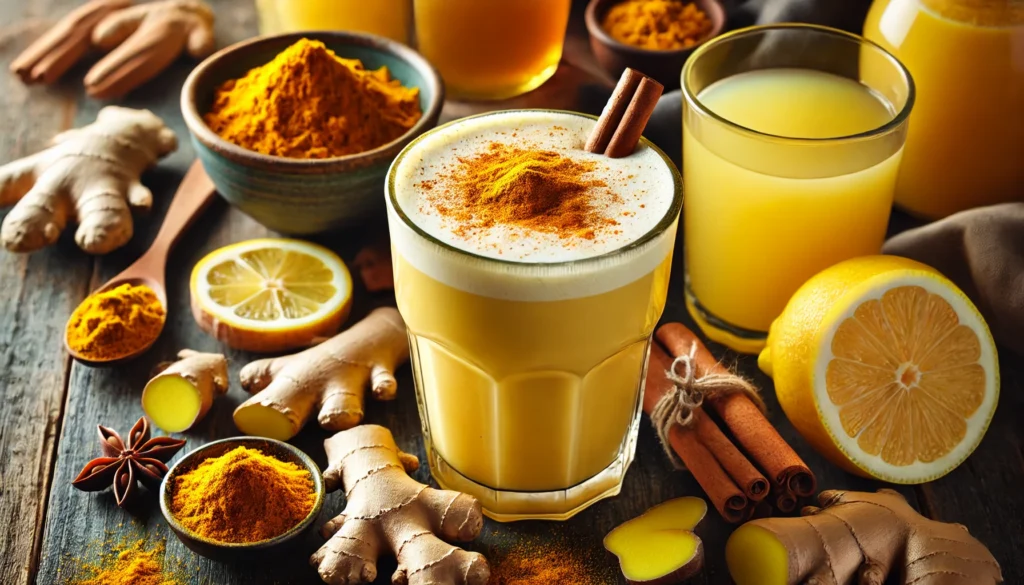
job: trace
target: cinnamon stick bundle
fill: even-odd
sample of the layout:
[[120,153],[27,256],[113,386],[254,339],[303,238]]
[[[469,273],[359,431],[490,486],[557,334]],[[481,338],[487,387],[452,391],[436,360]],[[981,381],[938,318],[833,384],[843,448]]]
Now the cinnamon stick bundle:
[[[676,453],[707,494],[712,503],[727,522],[738,523],[749,519],[755,514],[766,514],[764,499],[769,495],[769,483],[757,468],[764,470],[772,481],[770,487],[775,507],[785,513],[795,511],[799,498],[812,496],[817,486],[814,475],[764,416],[759,405],[745,392],[709,392],[704,401],[715,413],[746,453],[738,449],[701,407],[692,408],[692,417],[683,425],[673,423],[666,434],[668,446]],[[736,377],[718,362],[694,334],[681,324],[673,323],[659,328],[651,350],[643,406],[648,415],[653,414],[666,394],[676,391],[677,380],[670,379],[669,372],[673,372],[673,357],[689,356],[690,377],[698,383],[716,375],[719,381]]]
[[[707,402],[747,453],[753,458],[755,463],[771,478],[776,495],[792,502],[787,510],[777,503],[781,511],[793,511],[796,506],[796,499],[810,497],[816,492],[816,479],[808,467],[765,417],[760,407],[754,403],[748,395],[743,393],[711,395]],[[730,374],[729,370],[716,359],[693,332],[680,323],[668,323],[657,330],[656,337],[673,355],[685,355],[695,346],[694,360],[695,374],[698,378],[708,374]],[[789,497],[783,492],[790,492]]]
[[[686,426],[673,424],[666,435],[671,448],[705,491],[714,506],[725,520],[732,523],[740,523],[749,519],[758,503],[768,495],[769,485],[765,477],[758,472],[700,407],[693,411],[694,421]],[[666,394],[673,391],[675,383],[664,374],[672,368],[673,360],[656,342],[652,344],[642,408],[650,416]]]

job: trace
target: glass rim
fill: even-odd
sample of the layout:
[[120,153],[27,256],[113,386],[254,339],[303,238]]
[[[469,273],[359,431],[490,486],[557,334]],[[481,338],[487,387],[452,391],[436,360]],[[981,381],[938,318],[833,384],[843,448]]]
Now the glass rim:
[[[797,144],[820,144],[862,141],[887,135],[896,130],[907,121],[916,100],[916,88],[912,75],[903,63],[893,54],[877,43],[859,35],[831,27],[806,23],[775,23],[741,28],[719,36],[698,47],[687,61],[681,72],[681,87],[684,98],[691,107],[715,121],[743,134],[758,138],[765,138]],[[734,122],[718,114],[701,102],[693,92],[688,83],[688,78],[694,64],[708,51],[719,44],[745,37],[763,33],[772,30],[799,30],[846,39],[871,48],[883,55],[900,73],[906,84],[908,92],[906,102],[893,118],[881,126],[859,133],[833,137],[814,138],[786,136],[759,131]]]
[[672,160],[650,140],[642,136],[638,143],[650,148],[659,155],[671,172],[674,190],[672,202],[664,216],[647,232],[637,239],[623,246],[596,256],[556,262],[525,262],[495,258],[462,249],[434,237],[413,221],[404,211],[398,201],[395,186],[397,170],[403,160],[421,141],[441,130],[469,120],[520,112],[565,114],[573,116],[597,120],[599,116],[566,110],[538,108],[520,108],[516,109],[487,112],[452,120],[420,135],[406,146],[395,159],[388,171],[387,180],[387,195],[394,213],[418,236],[448,252],[466,256],[478,261],[512,267],[552,269],[598,264],[609,259],[644,247],[666,232],[676,220],[682,210],[683,186],[681,173]]

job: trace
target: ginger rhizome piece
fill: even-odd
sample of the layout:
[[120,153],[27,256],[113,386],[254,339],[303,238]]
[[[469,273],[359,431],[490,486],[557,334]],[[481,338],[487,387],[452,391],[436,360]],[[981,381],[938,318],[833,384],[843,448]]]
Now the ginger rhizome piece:
[[315,409],[319,409],[318,421],[323,428],[334,431],[347,429],[359,424],[363,419],[364,387],[369,384],[373,397],[379,400],[393,400],[396,394],[395,369],[409,358],[409,348],[405,324],[395,308],[379,308],[349,329],[314,347],[293,355],[256,361],[245,366],[240,373],[242,388],[255,395],[236,409],[234,415],[236,426],[246,434],[288,440],[299,432]]
[[208,56],[215,49],[214,30],[214,12],[206,3],[196,0],[161,0],[132,7],[112,13],[98,23],[92,33],[92,41],[95,46],[111,52],[92,67],[84,79],[85,89],[90,96],[101,99],[114,99],[122,96],[156,76],[170,65],[184,52],[197,59]]
[[31,252],[55,243],[69,220],[78,222],[75,239],[81,249],[92,254],[105,254],[123,246],[133,236],[132,208],[147,210],[152,206],[152,193],[140,181],[140,175],[178,147],[175,135],[158,117],[149,111],[110,106],[102,109],[93,124],[64,132],[54,137],[51,148],[0,167],[0,206],[14,205],[0,227],[0,239],[7,250],[14,252]]
[[328,540],[310,559],[323,580],[330,585],[353,585],[373,582],[377,576],[376,562],[382,553],[390,553],[397,558],[398,566],[391,579],[394,585],[486,585],[490,572],[486,559],[480,553],[464,551],[444,541],[468,542],[477,537],[484,526],[480,502],[471,496],[458,492],[434,489],[416,481],[406,473],[418,469],[417,457],[400,452],[389,429],[374,425],[362,425],[336,434],[324,442],[330,466],[323,476],[329,492],[344,486],[347,504],[342,514],[327,522],[321,531]]
[[884,489],[875,493],[836,491],[826,491],[819,494],[820,508],[806,507],[801,518],[774,518],[751,521],[737,529],[726,544],[726,558],[730,573],[737,585],[799,585],[808,584],[833,585],[882,585],[890,574],[898,577],[897,584],[906,585],[991,585],[1003,582],[999,565],[990,552],[961,525],[935,521],[919,515],[898,492]]
[[604,539],[604,547],[619,558],[621,571],[630,584],[668,585],[682,582],[702,570],[704,557],[702,541],[693,531],[706,515],[707,505],[704,500],[694,497],[682,497],[661,504],[650,509],[640,516],[628,521],[612,530]]
[[179,361],[162,365],[159,372],[145,386],[142,396],[142,407],[148,417],[160,428],[168,432],[181,432],[190,428],[204,417],[211,407],[215,398],[226,393],[229,386],[227,360],[223,354],[203,353],[184,348],[178,355]]

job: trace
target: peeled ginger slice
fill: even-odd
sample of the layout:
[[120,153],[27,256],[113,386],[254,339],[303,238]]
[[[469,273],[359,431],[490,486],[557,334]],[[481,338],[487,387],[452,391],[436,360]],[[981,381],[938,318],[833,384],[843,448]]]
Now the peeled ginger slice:
[[186,349],[178,353],[179,360],[167,365],[147,383],[142,395],[143,410],[156,426],[168,432],[181,432],[187,430],[202,419],[212,406],[214,398],[227,392],[229,384],[226,357],[220,354],[202,353]]
[[638,584],[665,585],[681,582],[699,572],[703,565],[703,549],[701,540],[693,531],[706,514],[707,506],[704,500],[694,497],[683,497],[666,502],[650,509],[642,515],[615,528],[604,538],[604,547],[619,558],[621,569],[628,582]]

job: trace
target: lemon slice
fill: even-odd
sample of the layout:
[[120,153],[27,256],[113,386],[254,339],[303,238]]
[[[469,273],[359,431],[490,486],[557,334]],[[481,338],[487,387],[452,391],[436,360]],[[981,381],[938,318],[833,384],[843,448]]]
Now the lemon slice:
[[193,269],[190,285],[193,315],[202,329],[233,348],[258,352],[277,352],[310,345],[316,338],[330,336],[337,332],[349,311],[352,293],[351,277],[345,265],[338,256],[324,247],[298,240],[269,238],[245,241],[215,250],[199,261]]
[[855,259],[835,265],[809,280],[792,298],[781,316],[772,324],[766,349],[758,359],[762,369],[774,378],[779,401],[792,423],[818,451],[848,471],[895,483],[916,484],[940,478],[962,463],[979,444],[994,414],[1000,388],[996,348],[986,323],[970,300],[951,282],[929,266],[898,257],[878,256]]

